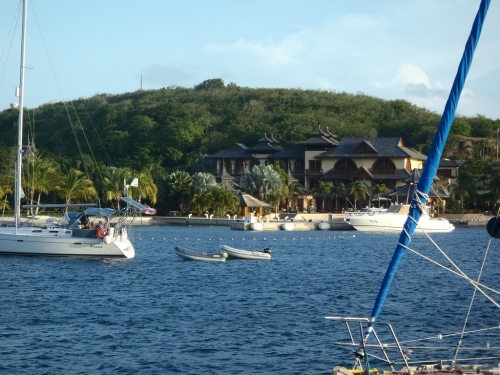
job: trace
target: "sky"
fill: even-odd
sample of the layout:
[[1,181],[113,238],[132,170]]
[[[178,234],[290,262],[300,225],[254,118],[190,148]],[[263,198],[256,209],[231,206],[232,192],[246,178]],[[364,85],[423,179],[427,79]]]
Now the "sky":
[[[146,90],[172,86],[193,87],[207,79],[220,78],[227,84],[233,82],[240,86],[255,88],[295,88],[364,94],[388,100],[403,99],[437,113],[442,112],[479,4],[479,0],[254,0],[144,0],[30,0],[28,6],[25,107],[34,108],[44,103],[92,96],[99,93],[116,94],[135,91],[141,88]],[[500,0],[492,0],[474,60],[456,114],[467,116],[483,115],[496,120],[500,117]],[[16,15],[20,0],[2,0],[0,6],[0,111],[17,101],[14,88],[19,85],[20,39],[21,20]]]

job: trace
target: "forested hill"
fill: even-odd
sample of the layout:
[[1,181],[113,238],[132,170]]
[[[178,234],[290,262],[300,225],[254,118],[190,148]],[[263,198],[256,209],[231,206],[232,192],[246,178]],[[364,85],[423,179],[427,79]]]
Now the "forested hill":
[[[319,127],[340,137],[402,136],[405,144],[425,152],[439,123],[440,115],[418,107],[404,100],[387,101],[362,94],[294,89],[256,89],[240,87],[233,83],[227,85],[220,79],[210,79],[192,88],[172,87],[157,90],[139,91],[117,95],[98,95],[64,104],[60,102],[47,104],[26,112],[25,138],[34,135],[37,148],[58,158],[72,158],[78,156],[79,148],[83,154],[90,154],[87,139],[97,160],[106,164],[121,167],[128,166],[138,170],[149,165],[161,166],[169,171],[190,166],[204,155],[214,153],[237,141],[251,146],[266,133],[273,136],[285,146],[305,140]],[[460,117],[455,120],[449,145],[455,144],[453,135],[489,138],[495,138],[498,122],[479,115],[475,117]],[[15,146],[17,135],[17,110],[9,109],[0,113],[0,148]]]

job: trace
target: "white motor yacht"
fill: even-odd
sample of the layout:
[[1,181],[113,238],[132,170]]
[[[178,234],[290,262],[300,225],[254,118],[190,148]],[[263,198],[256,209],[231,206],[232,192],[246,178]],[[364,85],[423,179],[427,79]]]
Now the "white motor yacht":
[[[403,205],[393,204],[384,212],[375,211],[362,214],[352,215],[348,214],[344,220],[351,225],[358,231],[373,232],[385,232],[394,231],[401,232],[408,216],[410,205],[408,204]],[[417,226],[417,231],[424,231],[429,233],[444,232],[450,232],[455,229],[454,225],[444,218],[431,218],[427,209],[422,214]]]

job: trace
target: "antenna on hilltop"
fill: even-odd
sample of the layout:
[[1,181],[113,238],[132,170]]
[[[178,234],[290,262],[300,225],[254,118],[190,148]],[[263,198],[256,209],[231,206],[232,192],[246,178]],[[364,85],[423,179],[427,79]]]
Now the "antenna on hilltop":
[[141,69],[140,87],[141,92],[143,88],[142,81],[143,83],[143,74]]

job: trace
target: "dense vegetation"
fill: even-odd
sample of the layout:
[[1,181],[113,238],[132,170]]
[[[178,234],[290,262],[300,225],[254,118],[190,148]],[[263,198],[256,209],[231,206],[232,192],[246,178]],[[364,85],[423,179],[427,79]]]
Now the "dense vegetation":
[[[179,202],[172,202],[168,178],[173,171],[182,170],[191,174],[206,171],[210,164],[205,156],[216,152],[235,142],[240,142],[251,146],[266,133],[279,140],[284,147],[304,140],[320,126],[324,130],[328,129],[340,138],[347,137],[402,136],[405,144],[426,153],[440,119],[440,115],[418,107],[404,100],[387,101],[365,95],[311,90],[287,89],[255,89],[240,87],[233,83],[226,85],[219,79],[210,79],[192,88],[170,87],[158,90],[140,91],[118,95],[100,95],[76,100],[70,103],[48,103],[26,113],[25,142],[33,141],[44,156],[58,164],[62,172],[67,173],[73,169],[111,179],[110,171],[125,169],[130,176],[139,173],[147,176],[158,189],[158,203],[163,210],[178,206]],[[483,159],[495,157],[494,141],[500,121],[478,115],[474,117],[459,117],[455,119],[445,155],[461,159],[467,158],[457,148],[458,140],[470,137],[482,139],[477,158]],[[0,148],[2,159],[3,190],[8,190],[5,178],[13,159],[17,135],[17,110],[9,109],[0,113]],[[97,188],[101,200],[109,199],[106,190]],[[154,189],[143,196],[152,201]]]

